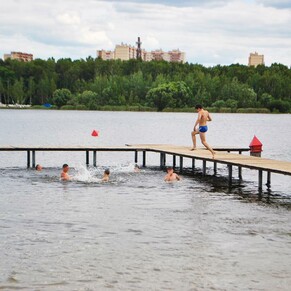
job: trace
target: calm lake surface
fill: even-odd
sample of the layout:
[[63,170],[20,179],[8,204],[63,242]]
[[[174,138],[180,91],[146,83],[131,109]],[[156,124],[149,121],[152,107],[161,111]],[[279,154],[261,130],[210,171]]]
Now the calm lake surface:
[[[164,172],[158,170],[159,156],[153,153],[147,154],[147,168],[138,173],[134,173],[134,153],[98,153],[98,168],[85,169],[85,153],[65,152],[36,153],[36,162],[44,166],[42,173],[26,169],[26,153],[0,152],[0,290],[194,290],[290,290],[291,280],[291,177],[273,175],[271,192],[264,187],[263,198],[257,195],[257,171],[243,170],[243,182],[235,181],[233,189],[228,189],[226,178],[227,170],[223,165],[218,168],[219,176],[213,178],[211,164],[208,169],[209,177],[204,177],[198,172],[193,176],[182,175],[182,181],[175,183],[163,183]],[[166,144],[191,145],[190,134],[197,114],[179,113],[157,113],[0,110],[0,145],[44,145],[122,146],[126,144]],[[247,147],[255,134],[263,144],[263,157],[291,161],[291,115],[212,114],[213,122],[209,123],[208,142],[214,146],[228,146]],[[73,180],[65,183],[59,180],[62,163],[69,163]],[[108,184],[99,182],[106,167],[111,169],[111,180]],[[90,135],[94,128],[101,133],[97,139]]]

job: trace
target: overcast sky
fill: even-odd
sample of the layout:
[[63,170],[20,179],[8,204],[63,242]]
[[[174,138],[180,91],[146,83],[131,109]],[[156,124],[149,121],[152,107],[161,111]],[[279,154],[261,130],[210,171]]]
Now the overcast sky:
[[266,66],[276,62],[291,66],[291,0],[181,0],[130,0],[126,1],[72,0],[8,0],[1,1],[0,12],[0,56],[11,51],[21,51],[34,54],[34,58],[41,58],[46,59],[52,56],[56,59],[69,57],[73,59],[85,58],[89,56],[96,57],[96,49],[114,49],[115,44],[126,43],[134,45],[139,35],[143,41],[142,47],[147,50],[162,49],[166,51],[178,48],[186,53],[187,62],[202,64],[208,66],[220,64],[227,65],[234,63],[247,64],[249,53],[256,51],[260,54],[264,54]]

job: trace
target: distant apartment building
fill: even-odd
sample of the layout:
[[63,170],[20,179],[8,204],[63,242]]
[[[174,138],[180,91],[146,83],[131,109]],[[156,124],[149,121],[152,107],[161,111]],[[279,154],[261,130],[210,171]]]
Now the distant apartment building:
[[114,57],[115,59],[126,60],[135,59],[136,57],[137,51],[135,47],[125,44],[122,43],[121,45],[116,45],[114,53]]
[[[133,46],[128,45],[123,43],[120,45],[116,45],[115,49],[114,51],[98,50],[97,53],[97,57],[99,57],[104,60],[119,59],[125,61],[132,59],[136,59],[137,57],[137,49]],[[166,52],[160,49],[161,50],[156,50],[149,52],[148,52],[144,50],[141,51],[141,59],[144,61],[150,61],[154,60],[159,61],[163,60],[169,62],[177,62],[184,63],[185,61],[185,53],[180,51],[179,49]]]
[[18,60],[26,62],[32,61],[33,59],[33,54],[24,53],[22,52],[12,52],[9,54],[4,54],[4,60],[10,59],[14,60]]
[[114,52],[110,51],[103,50],[99,50],[98,52],[97,50],[97,57],[98,57],[104,60],[109,60],[114,59]]
[[253,66],[255,67],[259,65],[264,65],[264,55],[260,55],[256,52],[254,53],[250,53],[248,64],[248,66]]

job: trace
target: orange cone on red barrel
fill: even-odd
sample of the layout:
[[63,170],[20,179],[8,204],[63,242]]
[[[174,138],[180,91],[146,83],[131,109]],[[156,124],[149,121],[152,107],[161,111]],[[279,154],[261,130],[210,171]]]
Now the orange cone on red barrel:
[[254,137],[251,142],[249,146],[250,148],[250,153],[252,156],[256,156],[260,157],[261,156],[262,148],[262,144],[258,138],[254,135]]

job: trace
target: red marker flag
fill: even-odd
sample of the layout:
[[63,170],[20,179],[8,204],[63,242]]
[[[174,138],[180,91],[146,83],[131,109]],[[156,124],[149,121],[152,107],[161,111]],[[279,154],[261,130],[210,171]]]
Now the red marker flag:
[[95,130],[93,130],[91,134],[91,136],[96,137],[100,136],[99,135],[99,132]]

